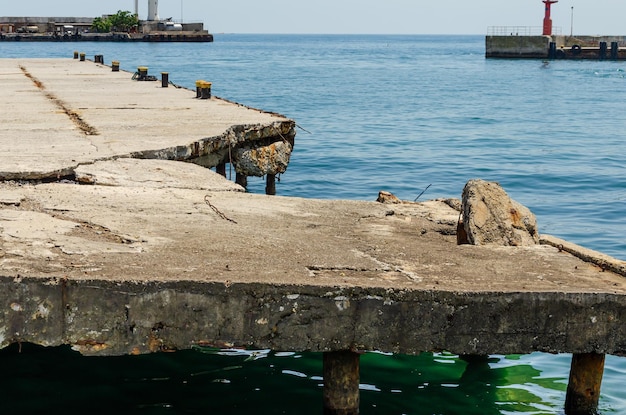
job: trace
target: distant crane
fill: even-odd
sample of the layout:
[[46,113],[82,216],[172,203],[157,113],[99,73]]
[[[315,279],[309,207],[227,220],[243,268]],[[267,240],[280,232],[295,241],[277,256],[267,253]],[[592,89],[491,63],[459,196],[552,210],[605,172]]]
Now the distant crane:
[[558,2],[558,0],[542,0],[542,1],[545,5],[545,16],[543,22],[543,35],[546,36],[551,36],[552,34],[552,30],[551,9],[551,5]]

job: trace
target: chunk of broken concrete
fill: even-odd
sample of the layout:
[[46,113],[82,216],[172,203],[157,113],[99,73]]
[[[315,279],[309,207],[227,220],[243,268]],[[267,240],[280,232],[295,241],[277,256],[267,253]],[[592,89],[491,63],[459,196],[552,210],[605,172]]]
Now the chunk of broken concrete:
[[539,238],[536,217],[529,209],[509,197],[502,187],[498,183],[475,179],[469,181],[464,188],[462,199],[462,217],[459,223],[459,229],[464,230],[465,235],[461,232],[457,232],[457,242],[461,244],[515,246],[526,246],[539,244]]
[[399,204],[403,202],[396,196],[390,192],[384,191],[379,191],[379,196],[378,194],[377,202],[381,203],[392,204]]
[[234,155],[234,160],[236,171],[245,176],[263,176],[267,174],[281,174],[285,172],[287,168],[293,148],[289,142],[275,142],[269,145],[260,147],[242,147],[237,149]]

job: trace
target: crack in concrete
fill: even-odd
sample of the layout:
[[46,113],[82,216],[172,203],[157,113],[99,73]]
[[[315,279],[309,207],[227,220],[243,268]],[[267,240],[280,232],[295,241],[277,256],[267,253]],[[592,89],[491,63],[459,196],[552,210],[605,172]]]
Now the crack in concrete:
[[[51,93],[46,91],[45,85],[35,77],[23,66],[19,66],[26,77],[29,78],[42,93],[69,117],[72,122],[86,135],[99,135],[97,129],[89,124],[80,117],[80,115],[70,108],[61,100]],[[98,149],[92,142],[92,146]]]

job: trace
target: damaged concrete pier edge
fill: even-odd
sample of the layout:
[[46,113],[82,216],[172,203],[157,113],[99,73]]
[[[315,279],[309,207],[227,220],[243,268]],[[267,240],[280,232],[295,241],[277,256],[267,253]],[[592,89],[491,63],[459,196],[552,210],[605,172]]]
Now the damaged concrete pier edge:
[[[378,202],[307,199],[250,194],[222,176],[227,162],[236,166],[237,182],[252,174],[271,176],[283,172],[293,145],[295,123],[289,119],[215,98],[198,100],[194,91],[162,87],[161,83],[132,81],[129,72],[115,72],[104,64],[68,59],[0,59],[0,71],[10,105],[0,118],[0,348],[22,341],[48,346],[68,345],[86,355],[121,355],[187,349],[196,345],[324,352],[325,376],[324,406],[327,413],[358,413],[359,352],[369,350],[409,354],[445,350],[465,356],[539,352],[575,354],[568,397],[568,415],[596,409],[602,365],[597,356],[626,353],[626,263],[541,233],[532,213],[508,198],[497,184],[472,179],[463,191],[463,199],[405,202],[382,192]],[[475,234],[479,229],[490,229],[490,235]],[[183,160],[217,168],[216,172]]]

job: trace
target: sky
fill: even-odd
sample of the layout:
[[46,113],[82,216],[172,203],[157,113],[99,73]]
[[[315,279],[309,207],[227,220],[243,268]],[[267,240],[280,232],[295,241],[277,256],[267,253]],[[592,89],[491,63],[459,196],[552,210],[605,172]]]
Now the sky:
[[[542,26],[544,6],[541,0],[320,0],[313,1],[297,0],[159,0],[159,17],[164,18],[171,17],[176,20],[202,21],[211,33],[361,34],[486,34],[489,26]],[[626,0],[561,0],[552,6],[553,25],[561,28],[561,34],[570,35],[573,15],[573,34],[588,35],[626,35]],[[134,11],[134,0],[25,0],[17,1],[1,0],[0,16],[63,16],[94,17],[123,10]],[[148,0],[139,0],[139,18],[146,18]]]

